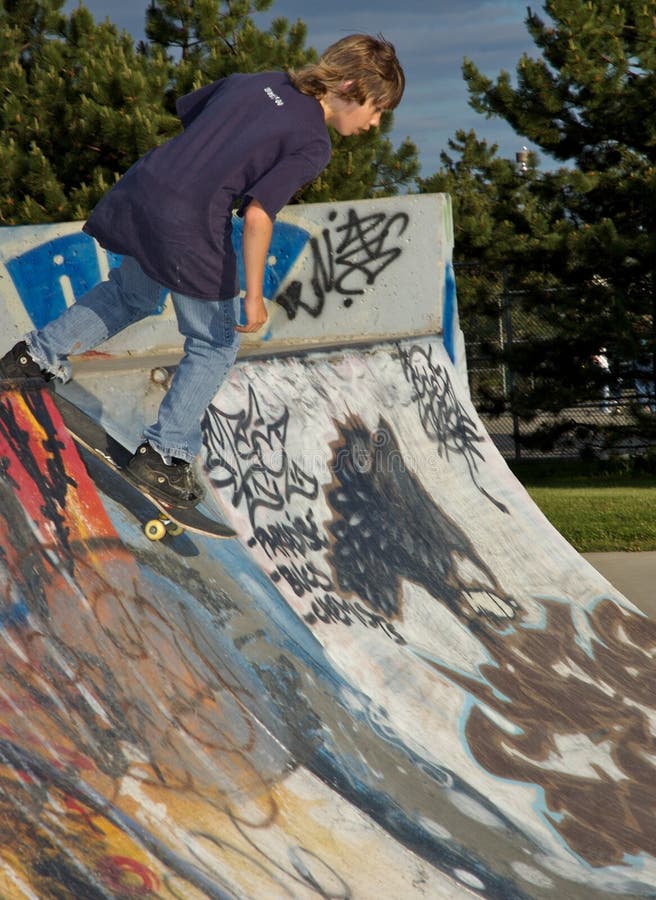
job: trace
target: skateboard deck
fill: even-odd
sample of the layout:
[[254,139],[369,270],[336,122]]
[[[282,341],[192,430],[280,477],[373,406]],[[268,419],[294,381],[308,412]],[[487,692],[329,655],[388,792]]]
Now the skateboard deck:
[[128,476],[125,468],[132,455],[122,444],[111,436],[96,422],[74,404],[61,395],[53,393],[53,398],[65,425],[75,441],[111,470],[123,479],[159,511],[159,515],[147,521],[143,527],[145,535],[151,540],[159,540],[167,534],[175,535],[187,530],[216,538],[230,538],[236,536],[236,532],[228,526],[213,519],[201,512],[197,507],[185,508],[171,505],[157,498],[141,485]]

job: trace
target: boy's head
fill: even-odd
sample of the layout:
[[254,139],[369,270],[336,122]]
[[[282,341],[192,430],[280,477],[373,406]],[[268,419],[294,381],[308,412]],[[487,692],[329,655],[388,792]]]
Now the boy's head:
[[353,101],[361,105],[369,102],[380,111],[395,109],[400,101],[405,87],[405,76],[392,44],[381,36],[354,34],[341,39],[326,49],[317,62],[290,73],[290,78],[297,89],[320,100],[328,94],[335,94],[345,101]]

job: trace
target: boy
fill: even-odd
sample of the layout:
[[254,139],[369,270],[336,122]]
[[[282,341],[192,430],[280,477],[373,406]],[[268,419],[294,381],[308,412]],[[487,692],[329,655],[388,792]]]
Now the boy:
[[[296,71],[235,74],[181,97],[176,106],[184,131],[139,159],[93,210],[83,229],[107,249],[123,256],[121,266],[43,329],[31,332],[0,360],[0,380],[15,382],[29,378],[70,380],[69,354],[89,350],[156,309],[162,292],[170,289],[179,329],[184,338],[184,354],[159,409],[157,423],[145,429],[144,440],[127,466],[130,477],[167,502],[191,507],[202,498],[191,464],[201,447],[201,418],[236,358],[240,332],[256,332],[267,320],[263,291],[264,270],[275,216],[301,186],[317,177],[331,159],[329,125],[342,135],[352,135],[378,125],[382,111],[397,106],[406,82],[392,45],[383,38],[353,34],[331,45],[316,63]],[[243,240],[245,325],[236,325],[239,296],[236,260],[231,241],[232,208],[244,217]]]

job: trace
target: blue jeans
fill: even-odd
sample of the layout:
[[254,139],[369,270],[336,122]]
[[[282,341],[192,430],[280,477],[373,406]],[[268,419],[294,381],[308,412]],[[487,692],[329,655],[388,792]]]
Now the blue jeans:
[[[239,297],[226,301],[202,300],[171,292],[179,329],[184,338],[184,354],[159,409],[157,422],[144,430],[144,437],[168,462],[175,457],[191,462],[201,449],[201,424],[204,413],[234,362],[238,350],[240,334],[235,329],[239,306]],[[37,363],[63,381],[70,380],[71,372],[68,356],[85,352],[157,310],[165,288],[146,275],[134,258],[124,256],[120,268],[111,270],[108,279],[92,288],[56,319],[38,331],[30,332],[25,338],[31,354]]]

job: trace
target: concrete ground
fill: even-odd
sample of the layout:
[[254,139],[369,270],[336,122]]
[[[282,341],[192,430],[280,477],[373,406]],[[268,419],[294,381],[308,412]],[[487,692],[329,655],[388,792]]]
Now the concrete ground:
[[654,552],[633,552],[588,553],[582,555],[626,597],[650,617],[656,617],[656,551]]

